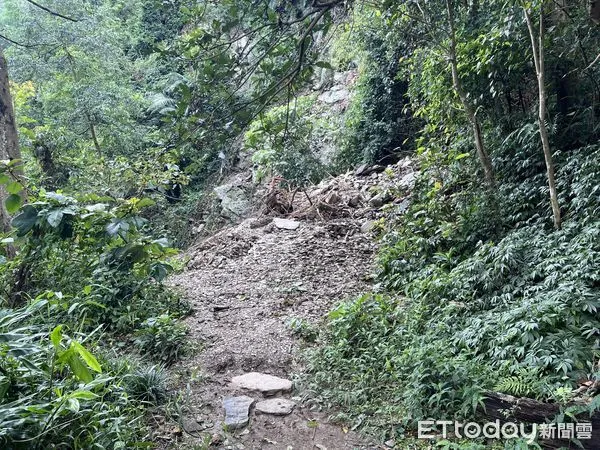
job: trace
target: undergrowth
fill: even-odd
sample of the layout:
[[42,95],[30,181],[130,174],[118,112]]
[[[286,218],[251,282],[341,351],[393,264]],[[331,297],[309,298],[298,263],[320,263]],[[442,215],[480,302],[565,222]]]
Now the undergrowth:
[[[409,212],[388,221],[383,235],[378,277],[384,290],[341,303],[328,314],[326,330],[320,335],[319,346],[310,351],[304,386],[325,405],[343,407],[339,417],[385,436],[397,437],[414,428],[418,420],[429,417],[463,419],[478,417],[488,391],[498,391],[563,404],[569,401],[581,380],[596,380],[600,373],[598,368],[600,325],[600,222],[597,218],[599,172],[597,165],[600,149],[587,147],[561,156],[560,177],[564,204],[570,204],[562,230],[550,230],[542,178],[537,176],[534,156],[519,170],[505,160],[503,186],[495,193],[478,191],[454,175],[459,165],[470,163],[451,153],[443,155],[445,169],[440,173],[439,159],[434,165],[425,149],[420,156],[422,170]],[[498,151],[508,155],[514,143],[508,139]],[[530,199],[523,208],[523,195]],[[523,146],[520,151],[526,153],[532,150]]]
[[145,417],[149,409],[159,407],[169,400],[164,369],[158,365],[149,367],[133,362],[140,355],[159,364],[171,364],[185,353],[187,329],[176,320],[189,311],[189,306],[161,283],[173,269],[166,261],[176,253],[164,239],[154,239],[148,235],[146,222],[140,215],[143,209],[153,204],[148,198],[117,201],[108,197],[85,196],[77,199],[59,194],[42,191],[26,205],[13,220],[14,231],[3,240],[7,257],[3,261],[1,285],[5,294],[0,305],[0,447],[8,449],[83,448],[114,449],[152,446]]

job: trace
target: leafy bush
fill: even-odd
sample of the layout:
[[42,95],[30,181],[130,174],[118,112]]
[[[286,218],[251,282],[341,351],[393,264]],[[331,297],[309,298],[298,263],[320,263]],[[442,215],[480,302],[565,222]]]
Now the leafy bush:
[[142,422],[143,408],[126,394],[124,387],[125,374],[106,370],[107,364],[97,360],[88,350],[91,336],[76,334],[68,336],[64,327],[56,327],[49,336],[42,323],[51,321],[56,306],[45,300],[39,300],[27,308],[0,311],[0,447],[15,449],[46,448],[88,448],[111,449],[143,445],[148,433]]
[[524,395],[547,401],[566,402],[581,379],[596,379],[598,372],[600,322],[597,312],[600,308],[600,222],[596,218],[598,181],[597,148],[586,148],[569,154],[561,170],[561,190],[569,199],[568,219],[561,230],[547,230],[550,215],[543,190],[537,201],[521,204],[523,194],[545,184],[535,168],[525,165],[526,173],[511,170],[508,159],[503,170],[513,175],[499,191],[507,197],[494,201],[501,195],[475,191],[464,178],[455,177],[464,161],[451,153],[443,155],[444,167],[423,160],[423,170],[408,213],[387,224],[380,260],[380,280],[389,293],[368,295],[339,305],[329,315],[321,347],[310,353],[306,386],[328,404],[343,405],[347,417],[379,429],[392,425],[410,426],[423,417],[471,418],[489,390],[498,389],[516,395]]
[[280,175],[293,188],[298,187],[302,188],[309,184],[318,182],[326,174],[326,169],[318,154],[313,133],[319,125],[316,116],[309,114],[316,98],[308,96],[299,98],[288,107],[287,105],[274,107],[262,117],[254,121],[245,134],[244,145],[246,149],[252,152],[252,160],[257,166],[255,177],[259,181],[269,176]]
[[[127,332],[138,326],[147,318],[169,309],[183,313],[186,306],[160,283],[172,269],[163,259],[174,253],[165,240],[156,240],[144,234],[145,220],[139,214],[141,209],[153,203],[147,199],[132,199],[110,206],[111,198],[90,197],[80,202],[72,198],[53,193],[41,193],[39,200],[27,204],[13,222],[21,248],[18,257],[7,262],[4,272],[5,291],[11,292],[12,303],[25,302],[25,291],[29,298],[61,290],[55,295],[65,310],[55,319],[67,323],[81,319],[88,330],[102,323],[115,331]],[[80,315],[73,318],[74,310]]]
[[178,359],[186,350],[186,342],[187,328],[167,313],[160,316],[148,318],[142,325],[140,329],[136,334],[135,345],[142,354],[147,354],[167,364],[171,363]]
[[[148,430],[145,425],[143,405],[155,405],[165,401],[164,373],[157,369],[133,372],[130,364],[113,364],[109,359],[95,358],[88,348],[98,349],[100,355],[107,342],[121,341],[143,325],[148,318],[172,311],[167,324],[169,332],[180,329],[174,318],[186,313],[186,306],[161,283],[172,269],[164,260],[175,253],[164,240],[153,239],[145,233],[145,221],[140,215],[141,210],[153,203],[145,198],[122,201],[88,195],[78,200],[57,193],[41,192],[37,198],[32,197],[13,220],[14,232],[3,243],[16,247],[2,265],[2,284],[6,294],[1,303],[14,309],[0,310],[0,448],[127,448],[147,445]],[[180,354],[169,339],[170,347],[166,347],[171,361]],[[178,349],[185,333],[176,335]],[[101,330],[107,333],[100,339]]]

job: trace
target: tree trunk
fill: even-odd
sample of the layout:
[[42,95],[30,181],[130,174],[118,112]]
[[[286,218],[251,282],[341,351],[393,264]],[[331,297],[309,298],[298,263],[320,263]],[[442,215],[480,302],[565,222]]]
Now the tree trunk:
[[543,10],[540,14],[539,36],[537,38],[529,10],[525,7],[523,8],[531,41],[538,84],[539,101],[538,118],[540,135],[543,149],[547,172],[548,183],[550,192],[550,199],[553,215],[554,225],[556,229],[560,229],[562,224],[561,213],[559,205],[556,187],[554,166],[545,119],[547,110],[546,105],[546,99],[547,97],[545,83],[544,51],[543,44],[544,33],[543,20]]
[[589,14],[592,21],[597,24],[600,23],[600,0],[591,0],[589,3]]
[[[13,105],[9,87],[7,65],[1,46],[0,48],[0,160],[20,160],[21,156],[19,148],[18,137]],[[3,232],[9,231],[11,227],[11,218],[5,207],[5,200],[9,196],[4,186],[0,185],[0,226]],[[18,165],[12,173],[16,178],[20,178],[20,171]]]
[[447,13],[450,27],[450,58],[453,86],[462,104],[473,131],[476,151],[482,167],[484,171],[486,181],[490,187],[495,187],[495,177],[492,165],[491,159],[485,148],[483,136],[480,124],[476,114],[465,93],[458,71],[456,44],[456,34],[454,22],[454,15],[452,7],[451,0],[446,0]]
[[95,126],[92,120],[90,115],[86,112],[86,117],[87,117],[90,129],[91,136],[96,150],[99,158],[102,158],[102,150],[99,143],[96,132]]

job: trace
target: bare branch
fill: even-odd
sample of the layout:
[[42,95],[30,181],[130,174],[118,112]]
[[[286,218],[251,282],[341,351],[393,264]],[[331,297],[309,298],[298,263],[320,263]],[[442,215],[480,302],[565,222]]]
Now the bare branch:
[[0,35],[0,39],[2,39],[17,46],[25,48],[29,48],[33,47],[33,45],[25,44],[15,41],[1,34]]
[[50,9],[32,0],[26,0],[27,2],[36,7],[43,10],[48,13],[54,16],[73,22],[78,22],[78,20],[61,14]]

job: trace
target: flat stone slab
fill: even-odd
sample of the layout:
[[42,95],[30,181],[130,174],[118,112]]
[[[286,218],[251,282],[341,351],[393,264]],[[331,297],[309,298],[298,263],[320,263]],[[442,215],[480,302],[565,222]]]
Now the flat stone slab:
[[273,222],[276,227],[280,229],[292,230],[296,230],[300,226],[299,222],[287,219],[279,218],[275,218],[274,217]]
[[245,396],[226,398],[223,402],[223,406],[225,410],[226,417],[224,422],[227,429],[231,430],[245,427],[249,421],[249,417],[250,409],[255,400],[252,397]]
[[256,372],[252,372],[232,378],[232,384],[241,388],[261,392],[263,395],[268,396],[274,395],[281,392],[289,392],[292,388],[292,382],[289,380],[266,374]]
[[290,414],[296,405],[293,401],[287,399],[281,398],[274,398],[258,402],[256,405],[255,410],[264,414],[277,415],[281,416]]

